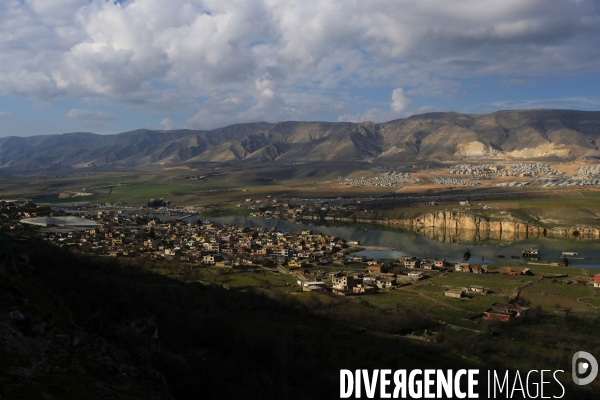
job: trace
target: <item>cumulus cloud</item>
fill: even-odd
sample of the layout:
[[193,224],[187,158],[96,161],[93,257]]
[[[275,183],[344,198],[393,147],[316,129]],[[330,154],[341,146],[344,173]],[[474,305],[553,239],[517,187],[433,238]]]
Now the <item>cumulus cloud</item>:
[[176,129],[176,125],[172,120],[168,118],[163,118],[159,124],[159,129],[164,130],[171,130]]
[[220,101],[208,100],[201,104],[200,109],[194,116],[187,121],[186,127],[194,129],[211,129],[230,124],[235,116],[237,112],[241,111],[245,104],[241,99],[235,97]]
[[70,119],[81,119],[87,121],[114,121],[118,120],[118,118],[109,113],[98,111],[94,111],[79,109],[71,109],[66,115],[65,113],[65,118]]
[[[600,31],[600,9],[596,0],[566,0],[548,5],[547,0],[432,1],[408,0],[378,0],[367,2],[342,2],[335,0],[276,1],[272,0],[124,0],[120,2],[99,0],[4,0],[0,4],[0,95],[26,96],[43,101],[64,97],[123,104],[132,109],[189,110],[189,126],[208,127],[235,122],[302,118],[310,113],[344,108],[343,91],[350,87],[386,86],[403,88],[392,101],[390,110],[379,111],[374,103],[364,116],[400,115],[406,111],[408,97],[452,97],[465,94],[460,80],[472,77],[501,77],[510,85],[518,85],[514,75],[520,80],[564,74],[596,73],[600,68],[600,49],[596,44]],[[311,96],[319,100],[304,101]]]
[[396,112],[402,112],[412,101],[411,99],[406,97],[402,88],[396,88],[392,93],[392,102],[390,106],[391,111]]
[[293,107],[288,106],[279,92],[279,88],[275,82],[267,79],[264,80],[258,79],[255,82],[255,89],[252,98],[247,101],[243,101],[238,98],[227,99],[219,102],[208,101],[202,104],[200,111],[188,120],[186,126],[195,129],[211,129],[223,126],[227,124],[249,122],[276,122],[290,120],[298,120],[303,118],[304,114]]
[[347,114],[341,115],[337,121],[358,122],[370,121],[375,122],[385,122],[396,119],[406,117],[412,114],[405,109],[412,103],[412,99],[405,96],[403,88],[395,88],[392,93],[392,100],[389,107],[389,110],[382,110],[375,108],[369,110],[364,113],[352,114]]

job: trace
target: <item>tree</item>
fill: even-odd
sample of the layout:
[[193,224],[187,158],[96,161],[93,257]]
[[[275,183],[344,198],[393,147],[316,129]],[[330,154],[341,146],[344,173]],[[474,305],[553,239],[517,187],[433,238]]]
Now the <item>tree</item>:
[[470,259],[471,255],[470,251],[468,250],[464,253],[463,258],[464,256],[464,261],[468,261]]

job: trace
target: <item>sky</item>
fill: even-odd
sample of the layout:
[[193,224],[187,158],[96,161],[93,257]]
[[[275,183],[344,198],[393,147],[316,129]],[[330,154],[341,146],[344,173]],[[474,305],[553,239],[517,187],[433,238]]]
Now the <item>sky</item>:
[[142,128],[155,129],[212,129],[237,123],[265,121],[386,121],[433,111],[451,111],[482,114],[504,109],[549,108],[600,110],[600,2],[596,0],[306,0],[0,0],[0,136],[26,136],[81,131],[109,134]]

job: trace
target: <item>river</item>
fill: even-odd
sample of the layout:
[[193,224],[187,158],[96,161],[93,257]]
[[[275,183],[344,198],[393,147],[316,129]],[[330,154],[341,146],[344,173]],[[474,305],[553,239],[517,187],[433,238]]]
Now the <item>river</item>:
[[[188,222],[195,222],[199,219],[208,219],[222,224],[241,225],[250,227],[273,228],[283,232],[309,229],[315,232],[351,240],[359,241],[361,246],[386,248],[386,250],[364,250],[358,253],[374,259],[397,258],[408,255],[412,256],[445,259],[450,262],[462,261],[464,253],[468,250],[471,254],[470,262],[487,264],[498,263],[512,263],[517,264],[523,261],[520,257],[522,248],[539,248],[540,261],[559,262],[563,251],[578,252],[577,256],[569,257],[569,267],[584,268],[600,268],[600,240],[555,237],[547,237],[510,242],[490,239],[465,243],[446,243],[402,229],[378,225],[334,222],[334,223],[306,221],[300,222],[279,219],[239,216],[217,217],[205,217],[194,215],[182,220]],[[157,217],[166,221],[176,217],[168,215],[148,213],[148,216]],[[462,237],[475,237],[467,232]],[[129,215],[126,211],[122,215]]]
[[[315,232],[339,237],[349,240],[358,240],[361,246],[376,246],[391,249],[389,250],[365,250],[359,253],[372,258],[396,258],[406,255],[434,258],[444,258],[451,262],[462,260],[464,254],[468,249],[471,254],[471,262],[481,263],[483,256],[483,263],[516,263],[523,261],[511,257],[520,257],[522,248],[539,248],[541,261],[560,262],[562,251],[573,251],[579,253],[577,257],[569,257],[569,267],[600,268],[600,240],[582,240],[550,237],[531,239],[515,242],[502,242],[490,240],[466,244],[444,243],[401,229],[362,224],[353,224],[302,223],[285,220],[238,216],[211,218],[216,222],[224,224],[237,224],[251,227],[274,228],[282,232],[309,229]],[[187,220],[194,221],[199,217],[192,217]]]

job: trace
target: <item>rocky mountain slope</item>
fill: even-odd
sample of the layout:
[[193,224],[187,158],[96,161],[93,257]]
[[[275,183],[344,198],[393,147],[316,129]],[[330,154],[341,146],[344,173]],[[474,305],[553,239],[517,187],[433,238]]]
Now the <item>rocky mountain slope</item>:
[[429,113],[379,124],[369,122],[361,123],[295,122],[238,124],[210,131],[179,130],[167,131],[138,130],[114,135],[97,135],[90,133],[72,133],[57,135],[0,138],[0,167],[31,169],[54,167],[88,167],[110,165],[124,166],[167,165],[198,162],[279,161],[284,162],[354,160],[389,161],[444,161],[462,159],[511,159],[600,157],[597,142],[600,136],[600,113],[568,110],[522,110],[518,111],[501,111],[486,115],[470,115],[454,113]]

